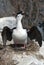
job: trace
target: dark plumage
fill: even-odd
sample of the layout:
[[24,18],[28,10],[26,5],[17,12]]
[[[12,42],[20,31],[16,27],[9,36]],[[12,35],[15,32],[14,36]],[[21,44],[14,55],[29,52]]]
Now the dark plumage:
[[7,40],[10,41],[12,40],[12,35],[13,29],[16,29],[16,27],[12,29],[8,28],[10,27],[5,26],[3,29],[2,34],[1,32],[3,44],[5,47]]
[[31,30],[27,32],[28,36],[31,40],[36,39],[36,42],[37,40],[40,47],[42,46],[42,37],[40,32],[36,26],[34,26],[30,29]]

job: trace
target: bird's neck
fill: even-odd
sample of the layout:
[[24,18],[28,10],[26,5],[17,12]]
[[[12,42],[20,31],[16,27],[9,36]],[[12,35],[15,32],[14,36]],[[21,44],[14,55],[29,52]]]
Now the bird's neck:
[[21,19],[17,20],[17,29],[21,30],[22,29],[23,29],[21,21]]

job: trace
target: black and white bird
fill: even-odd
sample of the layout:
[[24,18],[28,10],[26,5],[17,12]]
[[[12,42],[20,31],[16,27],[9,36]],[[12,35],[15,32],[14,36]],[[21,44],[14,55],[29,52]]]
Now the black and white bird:
[[17,24],[17,25],[16,29],[13,30],[12,37],[15,44],[24,44],[24,49],[26,47],[27,43],[27,32],[25,28],[24,30],[21,22],[21,21],[24,15],[24,13],[22,13],[22,11],[18,13],[17,16],[16,20]]

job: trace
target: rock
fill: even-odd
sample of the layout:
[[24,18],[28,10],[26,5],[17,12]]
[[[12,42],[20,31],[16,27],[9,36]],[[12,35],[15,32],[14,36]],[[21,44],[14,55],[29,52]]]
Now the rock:
[[44,64],[41,64],[40,62],[37,64],[34,62],[33,61],[30,65],[44,65]]
[[[1,50],[0,51],[0,65],[4,65],[3,64],[6,65],[44,65],[44,60],[43,56],[38,52],[40,51],[33,51],[35,50],[31,51],[24,50],[26,51],[22,50],[23,51],[17,50],[13,50],[15,49],[9,46],[7,46],[7,47]],[[29,54],[27,54],[28,51]],[[42,50],[43,50],[43,49],[42,48]],[[4,64],[4,63],[5,63],[6,64]]]
[[43,57],[44,59],[44,41],[42,41],[42,46],[39,51],[39,52]]

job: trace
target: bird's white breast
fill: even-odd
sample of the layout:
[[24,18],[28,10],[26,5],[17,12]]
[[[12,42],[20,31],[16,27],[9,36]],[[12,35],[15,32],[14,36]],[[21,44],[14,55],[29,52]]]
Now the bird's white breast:
[[15,40],[15,38],[18,39],[23,40],[27,38],[27,33],[25,29],[19,30],[15,29],[17,30],[14,30],[12,35]]

